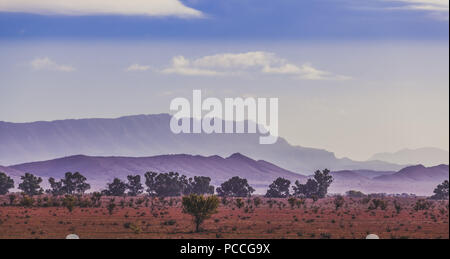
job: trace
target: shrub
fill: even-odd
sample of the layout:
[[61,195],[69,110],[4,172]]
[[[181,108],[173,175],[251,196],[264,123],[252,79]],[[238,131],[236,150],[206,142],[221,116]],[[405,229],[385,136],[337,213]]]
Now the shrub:
[[237,198],[235,202],[236,202],[236,205],[239,209],[243,207],[244,205],[243,201],[241,200],[243,199]]
[[290,204],[292,210],[294,207],[297,203],[297,199],[294,197],[290,197],[288,200],[289,205]]
[[183,209],[183,213],[189,214],[189,215],[193,216],[193,220],[195,225],[195,231],[198,232],[200,231],[200,226],[203,222],[205,220],[209,218],[214,214],[217,213],[217,209],[219,205],[219,199],[215,196],[204,197],[203,195],[190,194],[192,195],[183,197],[182,202]]
[[76,198],[71,195],[66,195],[63,200],[63,206],[67,208],[70,211],[68,212],[72,212],[76,204]]
[[387,207],[387,202],[383,200],[379,199],[373,199],[371,204],[368,209],[371,210],[375,210],[379,208],[383,210],[385,210]]
[[414,208],[416,211],[425,210],[429,210],[431,208],[432,204],[432,203],[423,199],[421,199],[417,201],[414,207]]
[[256,196],[253,200],[253,202],[256,208],[260,207],[259,206],[262,202],[261,198],[257,197]]
[[395,200],[394,203],[394,207],[396,211],[397,214],[401,214],[400,213],[402,209],[401,205]]
[[25,194],[24,193],[20,202],[20,205],[24,207],[32,207],[34,204],[35,200],[31,197]]
[[9,200],[9,204],[10,206],[14,205],[14,200],[15,202],[16,196],[12,194],[8,196]]
[[107,206],[108,211],[110,215],[112,215],[116,206],[115,201],[115,199],[111,199]]
[[361,198],[366,197],[366,195],[360,191],[352,190],[346,192],[346,196],[354,198]]
[[334,201],[335,209],[337,210],[342,207],[345,203],[345,199],[342,196],[338,195],[340,196],[335,197]]

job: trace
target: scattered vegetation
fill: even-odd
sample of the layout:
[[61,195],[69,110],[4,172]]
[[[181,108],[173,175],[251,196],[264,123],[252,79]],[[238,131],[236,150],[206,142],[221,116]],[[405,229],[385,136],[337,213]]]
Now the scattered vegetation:
[[253,192],[255,191],[248,183],[247,179],[244,179],[237,176],[235,176],[225,182],[219,187],[216,190],[219,196],[232,197],[250,197]]
[[191,194],[191,195],[183,197],[182,202],[183,209],[183,213],[189,214],[189,215],[193,216],[193,220],[195,225],[195,231],[198,232],[200,231],[200,226],[203,222],[205,220],[209,218],[214,214],[217,213],[217,209],[219,205],[219,200],[216,196],[212,196],[204,197],[203,195]]
[[4,195],[8,193],[9,189],[15,188],[14,187],[14,183],[13,179],[6,175],[5,173],[1,172],[0,173],[0,195]]
[[448,200],[449,198],[449,181],[447,180],[445,180],[442,184],[438,185],[434,191],[434,195],[430,198],[437,200]]
[[290,194],[290,190],[289,190],[291,182],[289,180],[279,177],[271,184],[270,184],[266,194],[265,197],[272,198],[285,198],[289,196]]

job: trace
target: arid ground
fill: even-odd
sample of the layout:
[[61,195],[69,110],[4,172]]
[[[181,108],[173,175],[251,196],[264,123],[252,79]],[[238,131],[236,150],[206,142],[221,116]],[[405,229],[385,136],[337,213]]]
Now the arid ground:
[[89,203],[89,196],[83,197],[85,202],[73,208],[72,212],[62,204],[51,204],[48,197],[34,198],[35,202],[32,206],[24,207],[20,200],[20,196],[10,205],[8,196],[0,196],[0,239],[39,238],[64,238],[72,232],[85,239],[94,238],[158,238],[179,239],[202,238],[247,238],[330,239],[361,239],[372,233],[379,235],[381,239],[402,238],[422,238],[433,239],[438,238],[449,239],[449,208],[448,201],[433,201],[416,198],[346,198],[341,207],[336,209],[335,198],[331,197],[314,202],[308,199],[300,202],[286,199],[271,199],[261,198],[261,203],[256,206],[254,198],[242,199],[240,205],[234,198],[220,204],[218,212],[204,222],[201,232],[195,234],[191,216],[182,213],[181,198],[166,198],[162,200],[143,197],[125,198],[115,198],[113,207],[109,197],[103,197],[98,204]]

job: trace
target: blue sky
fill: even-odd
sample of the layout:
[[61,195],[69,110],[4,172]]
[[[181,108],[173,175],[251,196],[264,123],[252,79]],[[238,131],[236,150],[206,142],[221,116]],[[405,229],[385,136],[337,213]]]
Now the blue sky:
[[[437,147],[448,150],[449,136],[449,94],[448,1],[436,0],[272,0],[151,0],[115,0],[116,7],[108,0],[0,0],[0,121],[18,122],[93,117],[114,117],[138,114],[168,113],[171,99],[178,97],[190,98],[193,89],[201,89],[206,96],[224,97],[280,97],[280,134],[292,144],[327,149],[340,156],[363,160],[378,152],[393,152],[404,148]],[[70,8],[59,3],[72,3]]]
[[[24,5],[18,6],[7,3],[30,2],[26,0],[1,0],[0,8],[0,38],[40,38],[55,37],[78,38],[145,38],[160,39],[177,38],[185,40],[190,39],[224,39],[228,40],[239,39],[247,40],[320,39],[328,40],[365,39],[448,39],[448,1],[434,0],[405,0],[401,1],[377,0],[248,0],[186,0],[181,3],[188,10],[187,14],[176,12],[171,13],[169,9],[164,15],[127,12],[118,10],[101,13],[89,12],[89,8],[82,9],[74,15],[66,15],[67,11],[55,12],[56,7],[46,12],[33,5]],[[50,2],[55,0],[30,1],[33,2]],[[191,10],[196,10],[195,15],[190,14]],[[108,0],[95,0],[100,2]],[[72,1],[80,3],[84,1]],[[444,7],[442,11],[441,1]],[[179,2],[174,0],[168,2]]]

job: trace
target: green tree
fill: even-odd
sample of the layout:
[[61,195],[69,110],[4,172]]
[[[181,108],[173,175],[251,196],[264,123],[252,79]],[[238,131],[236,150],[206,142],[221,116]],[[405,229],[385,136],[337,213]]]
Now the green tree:
[[90,189],[90,186],[87,182],[86,184],[87,178],[78,172],[73,173],[69,172],[67,172],[64,179],[62,179],[63,186],[65,193],[70,195],[75,194],[83,194],[88,190]]
[[200,195],[203,194],[214,194],[214,186],[210,185],[211,179],[211,178],[203,176],[195,176],[193,180],[191,178],[190,181],[189,187],[191,193]]
[[124,195],[127,188],[127,184],[117,178],[114,178],[112,183],[108,183],[107,186],[107,190],[102,191],[103,194],[109,196],[122,196]]
[[318,192],[317,194],[319,198],[323,198],[327,196],[329,186],[330,186],[333,181],[333,177],[330,175],[330,171],[327,169],[326,169],[322,171],[319,170],[315,172],[314,178],[318,184]]
[[271,184],[270,184],[266,194],[265,197],[272,198],[285,198],[289,196],[290,194],[290,190],[289,192],[291,182],[289,180],[279,177]]
[[128,194],[128,195],[133,196],[137,196],[142,193],[143,193],[144,188],[141,183],[141,176],[139,175],[129,175],[127,176],[128,182],[127,187],[129,191]]
[[306,184],[302,184],[298,181],[295,182],[295,186],[293,187],[295,196],[311,198],[315,199],[319,198],[323,198],[327,195],[329,187],[333,181],[333,179],[328,169],[321,171],[319,170],[315,172],[314,179],[308,179]]
[[83,194],[90,189],[90,185],[86,181],[88,179],[78,172],[72,173],[67,171],[64,178],[59,181],[57,181],[52,177],[48,180],[50,184],[51,189],[47,190],[46,192],[56,196],[66,194],[70,195],[79,194]]
[[308,179],[306,183],[307,184],[300,184],[300,182],[298,181],[296,181],[294,186],[293,187],[294,192],[294,196],[299,197],[313,198],[317,197],[318,190],[319,190],[317,181],[316,181],[313,179]]
[[226,197],[250,197],[251,195],[255,190],[248,184],[247,179],[239,178],[238,176],[234,176],[236,177],[233,177],[227,181],[221,184],[221,186],[217,188],[217,192],[219,196]]
[[41,177],[37,177],[32,174],[28,173],[27,173],[23,176],[21,176],[22,183],[20,183],[18,188],[24,192],[27,195],[33,196],[34,195],[39,195],[43,193],[43,189],[39,186],[42,182],[42,178]]
[[144,175],[147,181],[145,183],[148,188],[147,191],[150,195],[161,197],[172,197],[179,196],[183,194],[189,194],[189,181],[185,175],[181,175],[175,172],[164,173],[148,172]]
[[449,182],[450,181],[446,180],[441,184],[440,184],[436,187],[434,191],[434,195],[431,197],[432,199],[441,200],[448,200],[449,198]]
[[189,215],[193,216],[193,221],[195,225],[195,231],[198,232],[200,231],[200,226],[206,219],[210,218],[213,214],[217,213],[217,209],[219,205],[219,199],[215,196],[211,196],[205,197],[202,195],[191,194],[191,195],[183,197],[182,202],[183,209],[183,213],[189,214]]
[[14,188],[14,183],[13,179],[6,175],[5,173],[1,172],[0,173],[0,195],[4,195],[8,193],[10,188],[11,189]]
[[63,185],[62,181],[57,181],[52,177],[48,179],[50,186],[51,189],[46,190],[46,192],[55,196],[57,196],[65,194],[63,187]]

